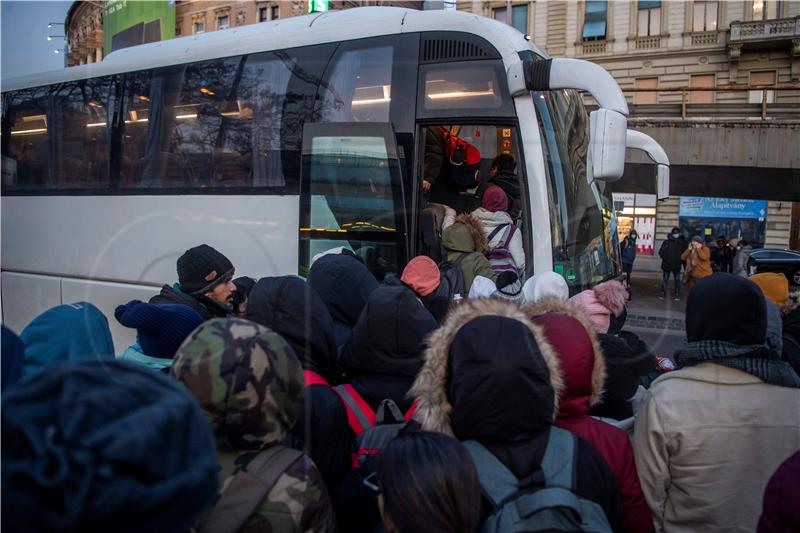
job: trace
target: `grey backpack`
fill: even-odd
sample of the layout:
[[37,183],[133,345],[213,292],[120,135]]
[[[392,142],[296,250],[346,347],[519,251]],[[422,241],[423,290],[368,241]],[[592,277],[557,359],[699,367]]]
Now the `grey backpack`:
[[540,468],[533,476],[533,484],[519,481],[494,455],[476,441],[463,442],[475,462],[483,495],[489,500],[494,509],[481,528],[482,533],[501,532],[505,533],[547,531],[610,533],[612,529],[604,512],[599,504],[575,495],[575,460],[578,441],[572,433],[552,426],[549,435],[547,445]]

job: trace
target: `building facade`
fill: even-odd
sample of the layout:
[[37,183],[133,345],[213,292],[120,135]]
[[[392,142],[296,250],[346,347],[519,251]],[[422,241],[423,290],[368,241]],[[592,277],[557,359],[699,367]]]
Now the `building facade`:
[[103,23],[103,3],[97,2],[82,1],[73,3],[67,13],[65,24],[65,33],[68,47],[67,60],[67,66],[72,66],[98,62],[103,59],[103,44],[104,40]]
[[[612,74],[626,94],[630,108],[629,126],[653,136],[664,147],[672,162],[672,198],[656,203],[652,167],[644,155],[629,151],[625,177],[612,187],[619,195],[621,232],[635,224],[654,236],[640,250],[652,253],[672,226],[681,226],[688,234],[700,233],[710,240],[725,232],[727,238],[746,237],[760,245],[798,248],[799,209],[793,202],[800,199],[800,54],[800,1],[750,0],[706,1],[548,1],[511,2],[511,23],[554,57],[573,57],[597,62]],[[460,1],[457,8],[507,22],[507,1]]]
[[[201,33],[307,14],[309,4],[308,0],[274,0],[270,1],[248,0],[175,0],[175,33],[177,37]],[[103,43],[103,1],[75,1],[67,13],[65,25],[69,50],[67,60],[67,66],[72,66],[101,61],[104,56]],[[328,3],[331,10],[365,6],[389,6],[421,9],[425,3],[413,1],[377,0],[333,0]]]

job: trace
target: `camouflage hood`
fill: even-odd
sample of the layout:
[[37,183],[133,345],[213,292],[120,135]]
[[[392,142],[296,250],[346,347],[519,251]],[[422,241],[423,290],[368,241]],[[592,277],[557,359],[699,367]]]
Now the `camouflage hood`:
[[302,367],[292,349],[281,336],[267,328],[243,319],[227,318],[210,320],[201,325],[189,336],[176,353],[171,371],[194,395],[211,422],[220,448],[239,450],[256,450],[281,441],[297,420],[304,399],[305,387]]

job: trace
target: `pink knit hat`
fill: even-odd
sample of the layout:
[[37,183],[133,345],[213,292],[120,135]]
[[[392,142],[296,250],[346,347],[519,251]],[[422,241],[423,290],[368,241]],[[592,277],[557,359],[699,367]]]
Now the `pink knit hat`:
[[484,191],[482,199],[482,207],[491,212],[504,211],[508,211],[508,199],[503,189],[496,185],[491,185]]
[[400,280],[411,288],[421,296],[427,296],[437,289],[440,283],[440,272],[436,263],[430,258],[426,256],[417,256],[410,260],[403,272]]
[[593,289],[584,291],[569,299],[568,303],[584,313],[594,326],[598,333],[607,333],[610,326],[610,319],[612,312],[616,317],[621,315],[628,297],[627,291],[621,283],[617,281],[611,280],[597,285]]

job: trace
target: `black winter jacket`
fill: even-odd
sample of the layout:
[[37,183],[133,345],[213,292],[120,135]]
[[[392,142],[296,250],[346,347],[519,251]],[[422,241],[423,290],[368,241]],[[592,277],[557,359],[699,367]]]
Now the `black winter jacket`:
[[424,174],[423,178],[431,183],[431,188],[429,192],[429,201],[447,205],[460,211],[459,201],[460,195],[460,187],[442,174],[445,160],[445,135],[438,126],[427,127],[425,143],[424,168]]
[[797,374],[800,375],[800,307],[793,310],[783,317],[783,359],[791,364]]
[[193,296],[178,290],[178,285],[174,286],[164,285],[160,293],[149,300],[150,304],[181,304],[186,305],[197,311],[204,320],[209,320],[215,318],[231,316],[232,312],[232,308],[219,304],[219,303],[204,296]]
[[622,420],[633,416],[632,406],[629,400],[635,393],[640,384],[647,384],[651,375],[657,372],[656,358],[650,352],[646,344],[634,333],[621,331],[615,335],[611,334],[599,334],[598,336],[605,359],[607,372],[606,385],[601,402],[590,410],[590,415],[612,418],[618,420]]
[[353,256],[345,254],[332,254],[323,256],[313,263],[308,276],[308,282],[326,304],[333,320],[333,329],[337,348],[341,348],[345,344],[363,309],[371,292],[380,285],[373,275],[360,260]]
[[[460,440],[476,439],[493,454],[519,479],[531,476],[541,463],[554,416],[555,394],[540,346],[521,323],[504,317],[483,315],[467,322],[454,337],[449,350],[449,378],[447,396],[452,408],[450,415],[453,433]],[[597,503],[603,508],[614,531],[622,531],[621,503],[617,482],[604,459],[588,442],[579,439],[576,460],[576,495]],[[492,507],[484,499],[482,511],[483,520],[489,515]]]
[[[383,399],[392,399],[405,414],[411,407],[413,401],[406,396],[422,364],[425,337],[439,325],[420,302],[412,290],[403,286],[383,286],[373,291],[350,337],[341,354],[341,363],[347,374],[352,376],[351,385],[375,412]],[[360,473],[351,471],[349,460],[343,469],[346,473],[338,485],[331,490],[340,531],[371,531],[380,521],[374,496],[364,489]],[[337,419],[345,418],[346,442],[354,451],[356,435],[347,427],[345,407],[340,403],[336,415]],[[342,447],[345,443],[335,443],[336,447]],[[344,437],[338,431],[335,438]]]
[[[249,294],[246,318],[269,328],[282,336],[292,347],[305,369],[318,373],[330,383],[334,383],[340,375],[336,361],[336,351],[331,318],[327,308],[315,291],[303,280],[295,276],[261,278]],[[342,465],[349,464],[350,448],[347,441],[347,417],[339,409],[341,403],[338,397],[327,385],[313,385],[307,388],[306,396],[301,414],[288,442],[292,446],[305,450],[315,463],[327,486],[332,486],[346,473]]]
[[659,256],[662,260],[661,267],[662,271],[669,272],[679,272],[683,264],[680,256],[688,246],[682,236],[677,239],[673,240],[668,239],[663,242],[659,250]]

